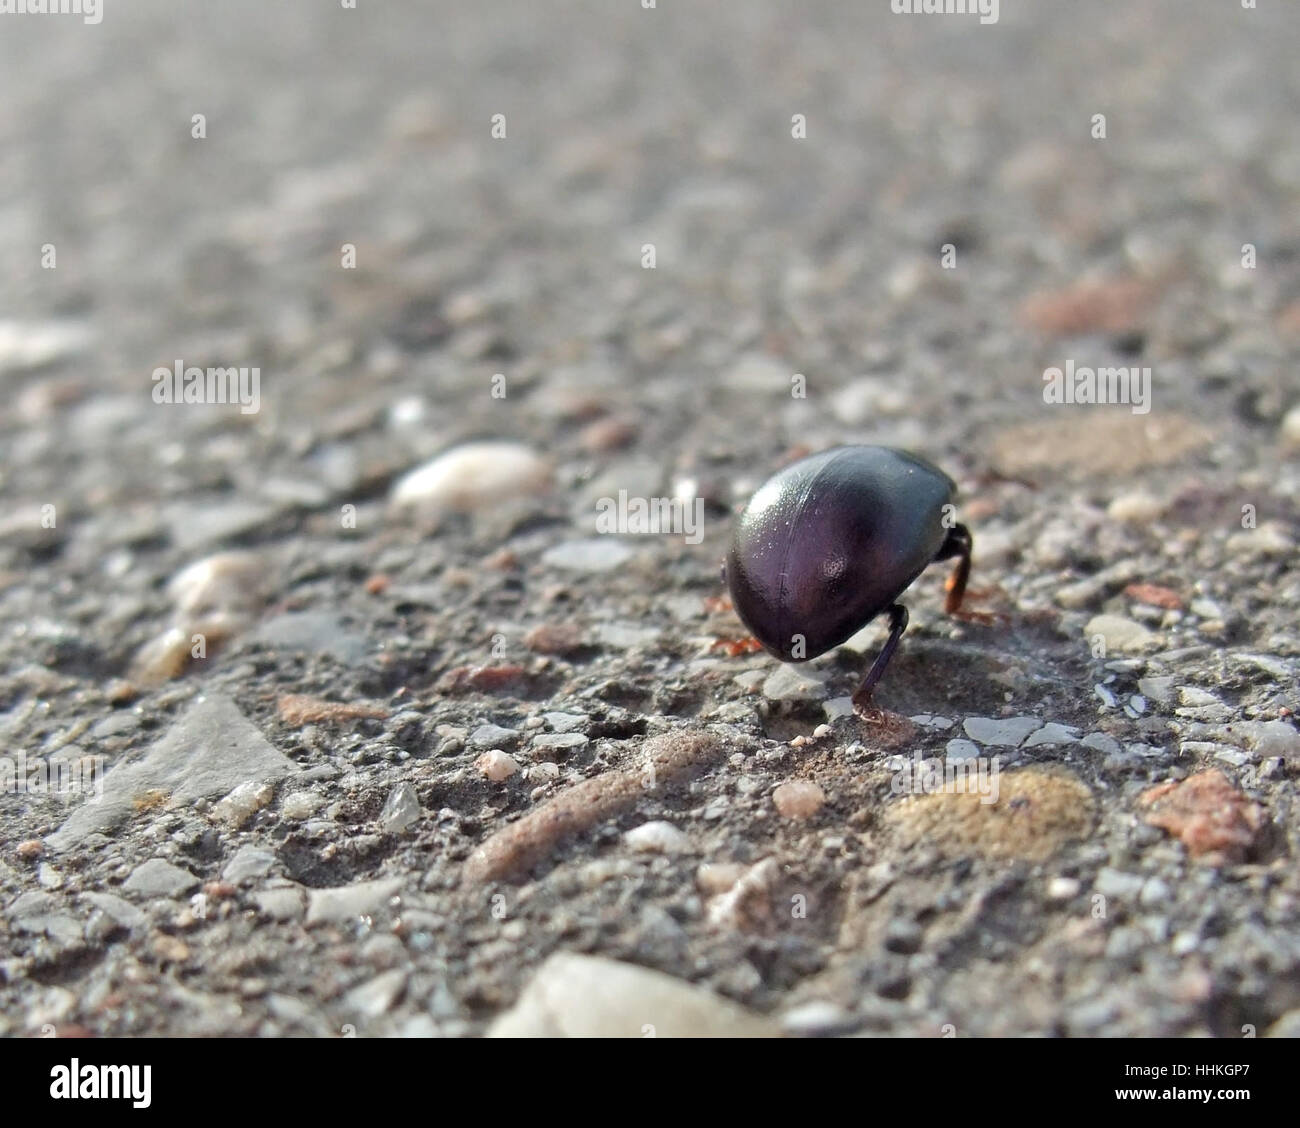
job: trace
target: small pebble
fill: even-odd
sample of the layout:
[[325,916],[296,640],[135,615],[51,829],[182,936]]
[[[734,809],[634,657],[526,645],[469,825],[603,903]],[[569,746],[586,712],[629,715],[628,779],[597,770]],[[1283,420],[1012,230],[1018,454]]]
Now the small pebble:
[[777,810],[783,817],[791,819],[807,819],[816,814],[826,802],[826,797],[821,787],[812,781],[794,780],[779,785],[771,794]]
[[493,724],[482,724],[469,735],[469,743],[475,747],[486,748],[494,748],[513,742],[519,735],[518,730]]
[[414,787],[409,783],[404,782],[395,786],[390,793],[380,814],[379,821],[384,828],[395,833],[400,833],[416,823],[420,817],[420,806]]
[[793,665],[781,664],[764,681],[762,691],[765,697],[773,701],[814,701],[822,699],[826,694],[824,675],[818,676],[803,670]]
[[213,806],[211,814],[212,818],[235,829],[243,827],[256,812],[266,807],[272,800],[275,791],[271,784],[262,782],[248,781],[238,786]]
[[1144,492],[1134,492],[1116,496],[1107,507],[1107,515],[1114,520],[1127,523],[1146,524],[1159,518],[1165,510],[1166,504],[1154,496]]
[[281,813],[288,818],[298,820],[305,820],[314,815],[324,804],[324,798],[310,791],[298,791],[287,796],[281,803]]
[[633,557],[634,549],[611,537],[599,537],[565,542],[554,546],[542,554],[542,562],[545,566],[580,572],[597,573],[610,571],[621,566]]
[[1140,653],[1153,648],[1157,643],[1157,636],[1145,626],[1131,619],[1115,615],[1103,614],[1091,618],[1084,629],[1085,640],[1090,644],[1096,636],[1102,636],[1107,653]]
[[696,884],[700,891],[707,896],[717,895],[731,889],[744,873],[745,867],[737,863],[702,863],[696,871]]
[[947,760],[951,762],[959,762],[979,758],[981,750],[979,746],[972,741],[956,738],[947,742],[945,749],[945,755]]
[[996,718],[970,717],[966,719],[963,726],[967,736],[983,745],[992,746],[1018,747],[1030,734],[1043,727],[1040,719],[1032,717]]
[[220,613],[252,612],[262,603],[267,575],[267,563],[255,553],[243,551],[231,551],[216,554],[194,562],[175,575],[168,585],[167,593],[179,615],[190,617]]
[[1049,900],[1056,902],[1072,900],[1080,891],[1082,885],[1077,879],[1065,876],[1055,876],[1049,882],[1047,888],[1047,896]]
[[513,775],[519,770],[519,765],[514,759],[501,749],[491,749],[478,758],[475,765],[481,773],[492,782],[501,782]]
[[431,511],[469,512],[490,507],[523,494],[538,494],[550,484],[550,465],[529,447],[506,441],[484,441],[464,444],[447,451],[402,477],[393,487],[391,501],[394,506],[415,508]]
[[1300,449],[1300,402],[1294,406],[1284,415],[1280,425],[1279,432],[1283,445],[1292,449]]
[[653,821],[642,824],[625,833],[623,837],[624,843],[631,849],[638,852],[669,854],[678,853],[688,849],[690,845],[688,836],[679,829],[666,821]]

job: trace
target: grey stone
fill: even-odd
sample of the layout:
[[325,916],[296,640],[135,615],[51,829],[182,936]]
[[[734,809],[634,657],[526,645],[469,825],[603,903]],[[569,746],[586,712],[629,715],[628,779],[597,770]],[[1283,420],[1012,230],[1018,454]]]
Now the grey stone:
[[316,889],[310,892],[306,924],[310,926],[328,923],[343,923],[378,912],[387,907],[389,901],[403,886],[404,878],[388,878],[356,883],[351,885],[332,888]]
[[1043,727],[1040,719],[1031,717],[996,718],[972,717],[966,719],[963,726],[967,736],[983,745],[998,747],[1019,747],[1031,733]]
[[380,814],[379,821],[383,829],[396,833],[400,833],[419,821],[421,810],[417,795],[412,784],[404,782],[395,786],[390,793]]
[[305,901],[302,891],[296,887],[279,887],[257,891],[253,896],[253,900],[261,914],[271,919],[281,921],[290,921],[300,919],[303,915],[305,908]]
[[762,687],[763,695],[770,700],[779,702],[790,701],[815,701],[823,699],[826,695],[825,676],[790,664],[780,664],[765,680]]
[[549,567],[581,572],[597,573],[610,571],[623,565],[633,557],[635,551],[622,542],[611,537],[599,537],[588,539],[565,542],[548,549],[542,556],[542,563]]
[[405,969],[394,969],[383,973],[349,990],[342,1000],[341,1006],[344,1012],[364,1019],[374,1019],[389,1011],[406,987],[407,973]]
[[222,872],[222,878],[235,884],[264,877],[277,865],[276,856],[271,851],[249,844],[239,848],[226,864]]
[[82,895],[82,900],[89,904],[123,928],[133,930],[140,928],[148,922],[144,911],[123,898],[114,894],[103,892],[89,892]]
[[589,742],[589,738],[584,734],[573,732],[566,733],[543,733],[535,737],[532,743],[535,749],[544,749],[561,750],[581,747]]
[[576,714],[561,712],[547,712],[542,714],[542,718],[555,733],[566,733],[576,730],[589,722],[590,718],[585,714]]
[[477,727],[469,736],[469,741],[472,746],[480,748],[501,748],[512,744],[519,736],[519,730],[492,724],[484,724]]
[[85,803],[71,814],[59,831],[45,838],[47,846],[56,852],[77,845],[93,833],[111,831],[132,816],[134,799],[148,790],[169,792],[173,800],[188,804],[200,798],[224,795],[246,780],[276,780],[297,771],[294,763],[277,751],[228,698],[212,695],[197,700],[141,760],[109,769],[104,777],[102,798]]
[[125,881],[123,889],[147,897],[163,897],[174,898],[196,887],[200,880],[192,873],[174,865],[161,858],[153,858],[137,867]]
[[366,638],[345,625],[337,616],[329,612],[308,611],[281,615],[268,621],[248,636],[250,642],[257,643],[269,649],[327,656],[346,666],[361,665],[374,648]]

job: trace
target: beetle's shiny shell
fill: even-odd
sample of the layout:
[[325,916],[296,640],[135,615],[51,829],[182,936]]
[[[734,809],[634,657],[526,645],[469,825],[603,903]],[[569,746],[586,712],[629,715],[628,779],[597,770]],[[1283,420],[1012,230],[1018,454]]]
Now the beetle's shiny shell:
[[935,557],[945,542],[944,508],[955,498],[955,483],[934,465],[908,452],[877,446],[844,446],[807,457],[783,469],[760,487],[736,522],[726,563],[728,584],[737,614],[765,649],[784,661],[806,661],[843,642],[896,600]]

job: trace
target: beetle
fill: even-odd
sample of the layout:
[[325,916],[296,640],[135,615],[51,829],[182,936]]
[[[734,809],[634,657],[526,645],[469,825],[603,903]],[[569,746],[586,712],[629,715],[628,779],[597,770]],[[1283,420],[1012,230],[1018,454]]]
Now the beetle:
[[973,539],[966,526],[952,521],[957,485],[939,468],[911,452],[882,446],[854,445],[833,448],[798,460],[771,477],[754,494],[735,523],[723,571],[736,612],[764,649],[785,663],[807,661],[841,644],[887,609],[890,617],[888,638],[851,700],[864,711],[906,628],[909,614],[898,598],[932,562],[957,558],[947,585],[946,612],[959,612],[971,569]]

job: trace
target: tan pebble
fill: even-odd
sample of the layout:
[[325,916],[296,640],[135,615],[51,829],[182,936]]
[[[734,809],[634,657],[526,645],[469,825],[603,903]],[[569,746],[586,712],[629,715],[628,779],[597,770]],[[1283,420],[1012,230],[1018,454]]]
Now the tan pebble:
[[639,429],[633,422],[617,418],[604,418],[588,424],[583,430],[580,439],[582,445],[588,452],[599,453],[617,450],[627,446],[636,438]]
[[1133,492],[1120,495],[1114,498],[1107,507],[1107,515],[1113,520],[1126,523],[1143,524],[1159,518],[1165,510],[1166,504],[1150,494],[1139,492]]
[[1092,829],[1094,805],[1090,789],[1071,773],[1055,769],[1026,768],[1020,771],[991,773],[982,781],[977,775],[953,780],[939,791],[911,796],[891,805],[886,815],[907,846],[930,848],[947,857],[978,855],[993,858],[1021,858],[1044,861],[1068,841],[1086,837]]
[[40,857],[44,851],[43,843],[37,839],[31,839],[20,842],[16,848],[16,853],[19,858],[25,860],[32,860]]
[[702,893],[712,896],[722,893],[733,887],[743,874],[745,867],[738,863],[702,863],[696,871],[696,885]]
[[501,782],[513,775],[519,770],[519,765],[512,757],[502,750],[498,749],[492,749],[482,754],[476,762],[476,766],[485,777],[493,782]]
[[820,786],[810,781],[795,780],[787,782],[777,787],[772,794],[773,801],[778,811],[783,817],[793,819],[806,819],[816,814],[826,802],[826,797]]
[[1280,429],[1281,439],[1286,447],[1294,449],[1300,449],[1300,403],[1289,410],[1283,418]]
[[267,571],[266,563],[255,553],[240,551],[231,551],[216,554],[192,563],[176,575],[168,585],[167,593],[179,615],[186,618],[231,612],[252,612],[262,604]]
[[137,652],[132,664],[132,677],[143,684],[151,685],[177,678],[187,669],[191,660],[192,641],[189,632],[179,627],[172,627],[143,644]]
[[181,963],[189,959],[191,951],[186,943],[175,937],[164,935],[154,937],[152,948],[156,955],[166,962]]

